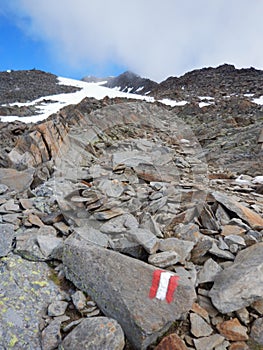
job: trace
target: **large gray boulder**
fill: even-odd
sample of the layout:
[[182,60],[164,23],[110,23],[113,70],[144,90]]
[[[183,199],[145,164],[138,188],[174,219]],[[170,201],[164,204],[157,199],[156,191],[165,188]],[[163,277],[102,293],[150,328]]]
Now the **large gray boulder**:
[[66,276],[80,289],[89,294],[106,316],[116,319],[120,324],[129,340],[136,349],[145,349],[167,330],[175,320],[182,318],[182,315],[189,311],[196,296],[194,287],[191,281],[184,276],[180,276],[179,284],[175,291],[173,300],[170,304],[166,300],[152,299],[148,296],[152,284],[154,267],[141,261],[129,257],[113,251],[89,244],[82,240],[70,237],[66,240],[64,249],[63,260],[66,272]]
[[259,243],[241,251],[237,256],[232,266],[226,268],[221,272],[216,275],[215,282],[213,287],[210,292],[210,296],[215,307],[222,313],[228,313],[248,306],[255,301],[263,298],[263,243]]

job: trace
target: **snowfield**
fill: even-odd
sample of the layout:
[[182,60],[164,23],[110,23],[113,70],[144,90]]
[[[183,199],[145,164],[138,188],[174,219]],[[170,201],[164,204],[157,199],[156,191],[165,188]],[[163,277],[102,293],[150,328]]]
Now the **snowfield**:
[[[13,116],[0,116],[0,120],[4,122],[11,122],[18,120],[27,123],[35,123],[44,120],[54,113],[56,113],[63,107],[73,104],[78,104],[86,97],[92,97],[100,100],[107,96],[111,98],[119,97],[123,98],[132,99],[143,100],[147,102],[154,102],[155,100],[153,97],[142,95],[127,93],[120,91],[117,88],[113,89],[102,86],[100,86],[106,82],[90,83],[68,78],[58,77],[59,84],[78,87],[82,90],[72,93],[67,93],[45,96],[28,103],[13,103],[9,105],[26,106],[35,106],[39,109],[39,114],[32,116],[25,117]],[[172,106],[183,106],[189,102],[185,101],[175,101],[167,99],[158,101],[164,104]]]

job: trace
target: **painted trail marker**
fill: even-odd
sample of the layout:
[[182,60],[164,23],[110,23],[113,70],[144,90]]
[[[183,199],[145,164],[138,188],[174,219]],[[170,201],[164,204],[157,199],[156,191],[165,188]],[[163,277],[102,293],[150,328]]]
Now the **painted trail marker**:
[[150,289],[149,296],[151,299],[155,298],[161,300],[165,300],[169,303],[171,303],[173,299],[174,292],[178,285],[179,276],[175,276],[175,275],[167,271],[159,270],[154,270],[153,275],[152,284]]

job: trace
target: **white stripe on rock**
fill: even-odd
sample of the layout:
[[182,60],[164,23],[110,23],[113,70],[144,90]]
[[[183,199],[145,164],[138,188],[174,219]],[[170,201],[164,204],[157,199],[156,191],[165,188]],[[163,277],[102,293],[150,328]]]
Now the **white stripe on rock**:
[[168,288],[170,278],[172,275],[171,273],[167,272],[162,272],[160,277],[159,286],[156,294],[156,298],[160,300],[165,300]]

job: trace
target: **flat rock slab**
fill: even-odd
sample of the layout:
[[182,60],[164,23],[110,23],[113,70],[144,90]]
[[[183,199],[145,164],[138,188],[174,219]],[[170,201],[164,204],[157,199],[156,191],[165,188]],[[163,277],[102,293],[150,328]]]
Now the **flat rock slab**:
[[260,215],[248,208],[236,201],[220,192],[213,192],[212,194],[215,199],[221,204],[226,207],[229,211],[234,212],[239,218],[243,220],[247,223],[253,228],[263,227],[263,219]]
[[18,350],[22,349],[33,350],[41,350],[40,335],[39,325],[48,305],[53,300],[57,298],[60,293],[59,287],[51,281],[49,277],[50,269],[45,263],[34,262],[30,262],[15,255],[10,255],[0,259],[0,272],[1,276],[0,281],[0,349],[13,349]]
[[263,243],[259,243],[241,251],[237,256],[233,264],[217,274],[215,280],[214,284],[209,294],[215,307],[222,313],[226,313],[238,310],[251,304],[255,301],[263,298]]
[[62,345],[63,350],[98,350],[102,349],[113,350],[122,350],[125,345],[124,334],[120,325],[113,319],[106,317],[95,317],[85,319],[63,340]]
[[89,244],[82,240],[77,240],[71,237],[66,240],[64,249],[63,260],[67,277],[80,289],[81,289],[91,296],[106,316],[114,318],[120,323],[127,337],[135,349],[146,349],[151,344],[171,326],[172,322],[181,318],[183,314],[190,310],[196,296],[194,287],[191,281],[184,276],[180,276],[179,284],[175,291],[173,300],[170,304],[165,300],[160,300],[156,298],[150,299],[149,294],[153,279],[153,272],[157,269],[152,266],[143,262],[129,257],[113,251]]
[[33,181],[33,175],[35,171],[35,169],[34,168],[30,168],[26,170],[22,171],[17,171],[16,169],[8,168],[1,168],[0,171],[0,183],[5,185],[9,187],[9,188],[18,192],[20,192],[24,191],[29,188],[31,184]]

